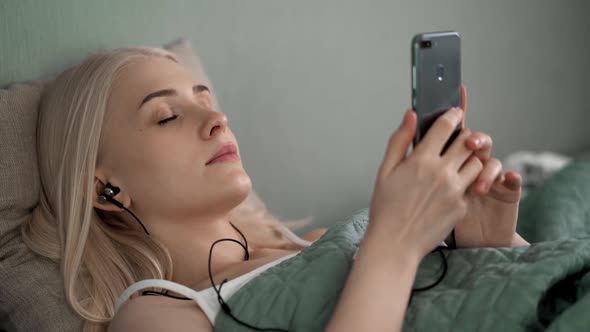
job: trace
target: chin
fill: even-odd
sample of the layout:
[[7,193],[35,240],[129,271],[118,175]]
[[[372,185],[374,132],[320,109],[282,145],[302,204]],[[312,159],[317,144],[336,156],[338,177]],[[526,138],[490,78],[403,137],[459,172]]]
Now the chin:
[[[243,202],[248,196],[252,188],[252,181],[244,169],[233,170],[224,174],[209,175],[204,178],[196,180],[197,185],[186,188],[188,194],[180,196],[188,200],[186,203],[196,209],[211,212],[213,209],[219,212],[232,210]],[[179,186],[184,186],[184,183],[180,183]]]
[[228,192],[227,193],[227,198],[229,204],[230,200],[232,204],[231,209],[243,202],[248,196],[252,188],[252,183],[250,177],[244,172],[242,176],[237,176],[232,179],[232,183],[227,185]]

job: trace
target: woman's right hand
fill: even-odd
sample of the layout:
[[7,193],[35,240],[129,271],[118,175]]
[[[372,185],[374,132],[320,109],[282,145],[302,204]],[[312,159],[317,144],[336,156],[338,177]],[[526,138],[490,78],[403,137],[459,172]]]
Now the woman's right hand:
[[415,112],[409,110],[405,115],[401,125],[391,136],[384,158],[379,168],[370,206],[368,232],[377,232],[396,242],[396,247],[411,251],[420,259],[437,246],[452,230],[457,222],[465,216],[466,212],[465,194],[470,185],[476,180],[483,167],[482,163],[465,145],[465,140],[470,134],[470,129],[464,129],[442,156],[441,153],[444,146],[463,117],[463,111],[459,109],[452,109],[438,118],[421,141],[408,156],[407,152],[415,133],[417,120]]

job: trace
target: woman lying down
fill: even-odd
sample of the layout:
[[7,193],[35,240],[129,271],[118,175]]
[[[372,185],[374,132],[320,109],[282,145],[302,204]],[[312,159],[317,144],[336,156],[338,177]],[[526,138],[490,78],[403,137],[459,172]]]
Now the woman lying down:
[[[60,75],[43,94],[38,131],[39,157],[42,185],[41,203],[33,219],[24,228],[25,241],[40,254],[61,259],[67,302],[86,322],[86,330],[133,331],[212,331],[216,315],[230,315],[226,301],[242,286],[267,269],[300,253],[310,244],[276,224],[270,233],[255,222],[242,223],[230,217],[230,211],[246,199],[252,186],[240,160],[238,144],[224,114],[216,110],[208,86],[195,80],[173,55],[158,49],[120,49],[90,56],[84,62]],[[416,128],[416,113],[408,111],[390,139],[378,172],[370,205],[369,224],[337,304],[324,328],[328,331],[400,331],[419,262],[447,237],[457,247],[508,247],[528,244],[515,232],[520,194],[520,176],[512,171],[502,175],[502,163],[490,157],[492,141],[488,135],[464,129],[449,149],[441,155],[444,144],[464,117],[464,110],[454,109],[440,117],[417,148],[405,156]],[[315,242],[324,232],[321,228],[304,237]],[[225,279],[221,293],[218,285]]]

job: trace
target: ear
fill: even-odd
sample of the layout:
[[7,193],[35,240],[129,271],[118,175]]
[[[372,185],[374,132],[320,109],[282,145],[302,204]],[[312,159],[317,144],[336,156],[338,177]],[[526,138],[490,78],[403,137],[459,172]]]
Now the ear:
[[[102,203],[98,198],[99,195],[101,195],[106,185],[110,181],[107,181],[105,176],[98,170],[97,171],[94,178],[93,207],[104,211],[115,212],[119,212],[124,210],[109,202]],[[130,204],[130,198],[125,190],[121,189],[121,191],[113,197],[125,207],[128,208]],[[114,185],[120,188],[116,183],[110,182]]]

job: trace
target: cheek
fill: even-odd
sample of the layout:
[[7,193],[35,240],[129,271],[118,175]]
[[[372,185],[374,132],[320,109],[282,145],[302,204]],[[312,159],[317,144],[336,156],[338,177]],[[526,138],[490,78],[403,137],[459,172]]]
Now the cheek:
[[178,135],[175,137],[160,137],[159,139],[148,141],[139,152],[138,159],[138,167],[143,168],[145,172],[144,176],[161,178],[176,187],[183,188],[189,184],[199,180],[203,173],[205,160],[208,159],[204,155],[203,151],[199,150],[196,144],[190,144],[189,140]]
[[195,148],[178,140],[172,140],[170,141],[158,141],[147,147],[145,154],[146,162],[154,166],[153,167],[166,173],[170,173],[174,172],[185,173],[189,171],[195,171],[198,166],[197,157]]
[[128,162],[127,168],[131,177],[137,178],[137,184],[140,190],[153,190],[152,183],[168,193],[171,189],[175,196],[187,194],[193,188],[206,181],[205,163],[208,159],[211,152],[206,150],[205,146],[199,143],[196,129],[177,125],[172,121],[169,128],[150,128],[137,133],[136,137],[128,137],[127,146],[123,152],[127,154],[125,158]]
[[172,147],[162,150],[151,150],[141,157],[141,162],[135,163],[135,171],[129,174],[133,182],[133,188],[136,194],[143,202],[156,208],[162,209],[170,206],[179,207],[185,205],[185,200],[193,200],[200,193],[199,188],[208,187],[206,177],[199,175],[202,171],[187,152],[181,149]]

